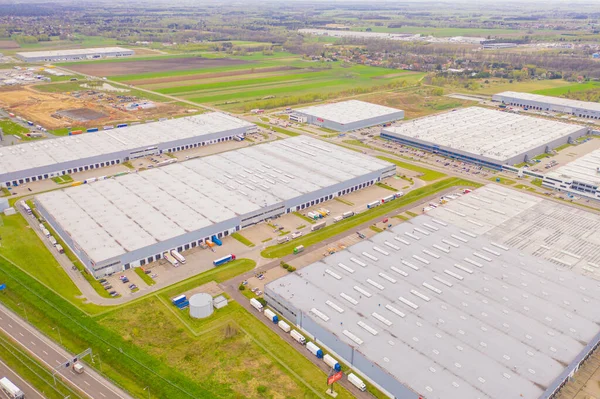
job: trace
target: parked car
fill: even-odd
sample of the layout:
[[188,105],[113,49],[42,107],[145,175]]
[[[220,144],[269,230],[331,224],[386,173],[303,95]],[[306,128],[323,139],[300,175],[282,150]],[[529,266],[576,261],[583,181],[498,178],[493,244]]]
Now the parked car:
[[134,284],[131,284],[129,287],[129,289],[133,290],[137,288],[138,287]]
[[109,292],[109,295],[114,297],[115,296],[119,295],[118,294],[117,292],[113,290],[114,291]]
[[98,281],[101,283],[103,283],[107,281],[107,280],[103,278]]
[[108,285],[104,286],[105,291],[106,290],[108,290],[112,289],[112,286],[111,285]]
[[123,284],[124,283],[128,283],[129,281],[129,279],[125,277],[125,278],[121,280]]

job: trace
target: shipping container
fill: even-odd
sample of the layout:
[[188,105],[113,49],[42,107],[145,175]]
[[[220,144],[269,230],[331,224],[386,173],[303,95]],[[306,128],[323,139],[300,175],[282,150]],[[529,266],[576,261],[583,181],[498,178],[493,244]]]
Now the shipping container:
[[274,323],[277,324],[279,320],[277,315],[271,310],[269,309],[265,309],[264,312],[265,317],[266,317]]
[[349,373],[351,374],[348,374],[348,381],[351,383],[360,390],[364,392],[365,390],[366,392],[366,386],[362,380],[354,374],[353,373]]
[[380,205],[380,202],[378,201],[377,201],[367,204],[367,208],[370,209],[376,207]]
[[292,330],[290,334],[292,338],[298,342],[299,343],[303,345],[306,343],[305,337],[295,330]]
[[[223,257],[215,260],[213,262],[214,266],[219,266],[223,264],[227,263],[236,259],[236,257],[234,254],[230,254],[228,255]],[[209,244],[208,244],[209,246],[211,245]],[[209,243],[211,242],[206,242]]]
[[323,358],[323,351],[316,345],[312,342],[308,342],[306,345],[306,348],[318,358]]
[[97,128],[91,128],[87,129],[88,134],[89,133],[92,132],[97,132],[100,130]]
[[116,127],[119,128],[127,127],[129,125],[125,123],[121,124],[117,124]]
[[214,234],[211,238],[212,242],[213,242],[218,246],[222,246],[222,241],[215,235]]
[[278,323],[279,328],[283,330],[283,331],[287,333],[290,332],[291,328],[285,321],[281,320]]
[[342,215],[342,216],[344,219],[354,216],[355,213],[352,211],[347,211],[349,212],[344,212]]
[[341,367],[338,361],[328,354],[325,354],[323,358],[324,362],[336,371],[341,371]]
[[250,304],[256,309],[262,312],[263,308],[263,306],[256,298],[252,298],[250,301]]
[[386,203],[391,201],[395,199],[396,198],[395,195],[391,195],[387,196],[381,199],[382,204],[383,203]]
[[317,223],[311,226],[311,231],[315,231],[324,228],[326,226],[326,222],[324,220],[323,222]]
[[187,300],[187,299],[186,295],[182,294],[182,295],[177,296],[173,298],[172,297],[172,302],[175,306],[176,305],[183,302]]
[[171,250],[170,253],[174,258],[182,264],[185,264],[186,262],[185,257],[175,250]]

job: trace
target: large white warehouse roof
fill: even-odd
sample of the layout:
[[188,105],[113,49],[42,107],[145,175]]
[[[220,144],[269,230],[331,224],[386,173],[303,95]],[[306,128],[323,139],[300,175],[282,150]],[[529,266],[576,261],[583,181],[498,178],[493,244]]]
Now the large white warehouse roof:
[[252,127],[252,123],[218,112],[212,112],[199,115],[144,124],[74,136],[68,136],[50,140],[26,143],[14,146],[7,146],[0,148],[0,181],[4,181],[2,175],[61,163],[100,156],[138,148],[176,141],[187,138],[204,136],[219,132],[245,127]]
[[[548,390],[552,392],[582,358],[599,336],[600,283],[575,273],[555,258],[566,259],[594,250],[598,257],[598,236],[588,230],[596,215],[501,187],[492,186],[477,190],[429,213],[415,218],[267,285],[267,294],[272,291],[289,304],[344,344],[348,345],[406,386],[427,398],[478,398],[482,399],[513,398],[538,399]],[[313,331],[324,344],[330,342],[322,331]],[[370,375],[368,366],[363,372]]]
[[397,126],[385,128],[383,132],[409,139],[416,139],[435,145],[465,152],[503,162],[517,156],[556,140],[581,131],[582,127],[574,125],[477,107],[471,107],[445,113],[404,122]]
[[101,48],[95,48],[73,49],[69,49],[49,51],[41,51],[19,52],[15,54],[20,57],[29,58],[51,57],[74,56],[85,56],[99,54],[105,54],[120,53],[133,52],[133,50],[120,47],[105,47]]
[[600,103],[583,101],[563,98],[528,93],[507,91],[496,94],[499,98],[506,97],[530,101],[535,101],[541,103],[567,107],[585,109],[596,111],[600,111]]
[[163,167],[39,195],[36,200],[76,242],[95,263],[163,241],[273,205],[385,168],[388,163],[311,138],[297,137],[170,165]]
[[312,116],[344,125],[365,120],[396,114],[403,111],[397,109],[357,100],[349,100],[340,102],[314,106],[295,110],[296,112]]
[[600,188],[600,150],[595,150],[553,171],[546,174],[545,177],[560,179],[561,181],[572,180],[589,184]]

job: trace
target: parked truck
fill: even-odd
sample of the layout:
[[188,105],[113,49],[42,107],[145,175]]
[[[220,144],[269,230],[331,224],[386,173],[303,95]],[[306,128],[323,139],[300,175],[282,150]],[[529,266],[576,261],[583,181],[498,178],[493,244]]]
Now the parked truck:
[[404,194],[403,192],[398,192],[395,194],[395,198],[399,198],[405,195]]
[[324,362],[336,371],[341,371],[341,367],[337,360],[328,354],[325,354],[323,358]]
[[168,253],[170,252],[166,252],[163,254],[163,258],[165,259],[175,267],[177,267],[179,266],[179,262]]
[[278,237],[277,240],[278,244],[284,243],[290,241],[290,240],[289,236],[285,236],[281,237]]
[[355,213],[353,211],[349,211],[342,214],[343,219],[344,219],[354,216]]
[[182,264],[185,264],[186,262],[186,261],[185,257],[178,252],[178,251],[173,249],[173,250],[170,251],[170,253],[176,260]]
[[312,342],[308,342],[306,345],[306,348],[318,358],[323,358],[323,352],[317,345]]
[[287,333],[290,332],[291,328],[285,321],[281,320],[278,323],[279,328],[283,330],[283,331]]
[[367,204],[367,208],[370,209],[371,209],[380,205],[380,202],[378,201],[374,201],[374,202]]
[[396,198],[395,193],[394,195],[390,195],[385,197],[381,199],[381,203],[386,203],[391,201],[395,199]]
[[49,236],[50,238],[50,232],[46,229],[44,228],[42,231],[42,232],[44,235],[44,236],[48,238]]
[[219,266],[234,260],[236,259],[236,256],[234,254],[230,254],[228,255],[223,257],[215,260],[213,262],[214,266]]
[[0,379],[0,389],[11,399],[23,399],[24,397],[24,393],[14,384],[8,379],[8,378],[4,377]]
[[50,243],[54,246],[58,245],[57,244],[57,240],[52,236],[50,236],[49,239]]
[[57,249],[58,253],[63,254],[64,252],[64,248],[59,244],[58,244],[54,247]]
[[348,381],[360,390],[364,392],[365,390],[366,392],[366,386],[362,380],[354,374],[353,373],[349,373],[351,374],[348,374]]
[[256,309],[261,312],[263,311],[263,306],[256,298],[252,298],[250,301],[251,306],[252,306]]
[[265,309],[264,311],[264,315],[274,323],[277,324],[279,320],[278,317],[273,311],[269,309]]
[[304,345],[306,342],[305,337],[295,330],[292,330],[290,334],[292,338],[302,345]]
[[297,254],[303,252],[305,248],[303,245],[302,245],[295,247],[293,251],[294,254]]
[[212,242],[213,242],[218,246],[222,246],[222,241],[215,235],[214,234],[211,238]]
[[324,228],[326,226],[326,222],[324,220],[323,222],[317,223],[311,226],[311,231],[315,231]]
[[337,216],[333,218],[333,222],[335,223],[341,221],[343,218],[343,216]]

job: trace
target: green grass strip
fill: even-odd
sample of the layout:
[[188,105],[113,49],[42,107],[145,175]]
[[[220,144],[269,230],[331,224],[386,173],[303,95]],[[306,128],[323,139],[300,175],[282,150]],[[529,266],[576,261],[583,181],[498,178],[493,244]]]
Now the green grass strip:
[[242,234],[235,232],[237,233],[232,233],[231,236],[232,237],[243,244],[249,247],[253,247],[256,245],[253,243],[245,237],[241,235]]
[[155,284],[156,282],[147,274],[144,271],[141,267],[138,267],[134,268],[135,273],[149,286],[151,286]]
[[424,181],[431,181],[439,179],[446,176],[446,174],[436,171],[404,162],[394,159],[383,156],[376,156],[380,159],[394,164],[401,168],[417,172],[423,174],[419,178]]
[[279,258],[293,253],[293,249],[297,246],[302,245],[306,247],[317,243],[349,230],[357,226],[382,216],[397,209],[449,188],[457,186],[480,187],[482,184],[458,178],[447,178],[447,179],[422,187],[412,191],[400,198],[377,207],[358,214],[296,239],[292,242],[282,244],[267,248],[261,252],[261,256],[268,258]]
[[315,220],[308,217],[304,215],[299,212],[293,212],[293,214],[306,221],[311,224],[317,223],[316,222]]
[[271,130],[287,135],[292,137],[301,135],[297,133],[278,127],[272,126],[268,126],[268,125],[256,122],[255,124],[267,130]]

